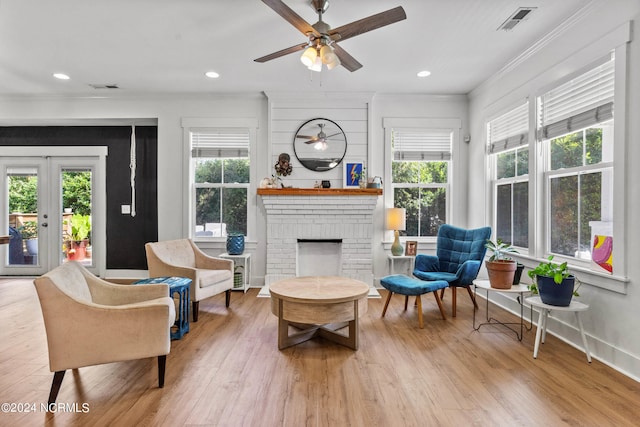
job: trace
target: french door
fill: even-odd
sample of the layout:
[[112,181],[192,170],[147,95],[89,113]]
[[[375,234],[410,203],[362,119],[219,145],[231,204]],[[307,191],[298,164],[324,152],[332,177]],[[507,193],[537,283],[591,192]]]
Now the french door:
[[106,147],[3,147],[0,157],[0,178],[1,182],[0,219],[1,234],[9,234],[11,238],[9,244],[0,246],[0,275],[21,276],[35,276],[40,275],[65,262],[73,260],[81,263],[96,275],[102,273],[105,257],[105,220],[105,179]]

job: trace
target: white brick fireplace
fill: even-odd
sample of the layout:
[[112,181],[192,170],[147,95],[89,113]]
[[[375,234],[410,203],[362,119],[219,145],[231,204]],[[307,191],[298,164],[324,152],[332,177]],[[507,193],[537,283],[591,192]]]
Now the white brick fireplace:
[[339,242],[340,246],[339,266],[327,266],[327,271],[337,271],[342,276],[360,280],[373,287],[372,241],[373,231],[373,212],[382,191],[371,190],[313,189],[281,189],[279,190],[259,190],[267,217],[267,244],[265,285],[284,278],[298,276],[299,266],[298,246],[299,242]]

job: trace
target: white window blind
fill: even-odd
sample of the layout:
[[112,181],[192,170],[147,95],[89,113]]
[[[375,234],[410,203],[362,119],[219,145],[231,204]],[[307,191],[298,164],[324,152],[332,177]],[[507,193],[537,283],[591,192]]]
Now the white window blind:
[[546,93],[539,98],[539,117],[538,136],[540,140],[553,138],[595,125],[613,118],[614,80],[614,60],[612,55],[609,60],[589,71],[561,85]]
[[527,102],[520,106],[490,121],[487,128],[488,152],[495,153],[504,151],[528,144],[528,134],[529,130],[528,109],[529,103]]
[[393,157],[395,161],[438,161],[451,159],[452,136],[452,132],[447,130],[404,129],[393,129],[392,133],[393,143]]
[[241,128],[234,128],[232,129],[210,129],[199,131],[191,131],[192,157],[197,158],[205,157],[206,158],[237,158],[248,157],[249,149],[249,130]]

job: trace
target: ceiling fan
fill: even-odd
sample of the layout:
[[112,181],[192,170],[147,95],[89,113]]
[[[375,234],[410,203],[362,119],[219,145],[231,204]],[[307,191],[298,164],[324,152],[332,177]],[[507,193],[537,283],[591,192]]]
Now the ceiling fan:
[[405,11],[401,6],[367,17],[333,29],[323,20],[323,14],[328,8],[330,0],[310,0],[310,4],[318,14],[318,22],[311,25],[280,0],[261,0],[268,6],[308,37],[308,41],[273,53],[254,60],[262,63],[292,53],[306,49],[300,60],[312,70],[319,71],[324,63],[330,70],[340,64],[352,72],[362,67],[360,63],[336,43],[381,27],[406,19]]

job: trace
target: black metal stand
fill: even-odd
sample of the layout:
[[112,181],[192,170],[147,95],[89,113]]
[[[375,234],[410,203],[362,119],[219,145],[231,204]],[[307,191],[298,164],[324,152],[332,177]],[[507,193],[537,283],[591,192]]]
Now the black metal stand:
[[[476,332],[483,326],[490,325],[494,326],[497,325],[501,325],[515,333],[519,341],[522,341],[524,330],[531,331],[532,329],[532,323],[530,322],[528,328],[525,323],[523,315],[524,313],[524,303],[522,299],[522,294],[527,291],[514,291],[520,294],[516,299],[520,306],[520,322],[503,322],[489,316],[489,289],[485,289],[486,293],[486,322],[476,325],[476,313],[479,309],[474,307],[473,322],[473,328]],[[478,287],[474,282],[474,295],[477,301],[477,291]],[[530,305],[530,320],[532,317],[533,307]],[[511,326],[519,326],[519,331]],[[500,292],[500,289],[495,289],[494,292]]]

